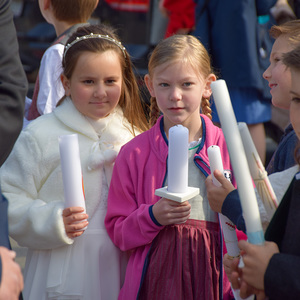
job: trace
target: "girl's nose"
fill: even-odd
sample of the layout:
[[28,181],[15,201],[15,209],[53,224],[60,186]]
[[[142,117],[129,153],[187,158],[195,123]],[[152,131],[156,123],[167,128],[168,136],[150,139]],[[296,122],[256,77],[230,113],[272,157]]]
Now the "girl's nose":
[[175,88],[172,89],[170,96],[170,100],[173,101],[180,101],[182,98],[182,94],[180,89],[175,87]]
[[94,95],[95,98],[103,98],[106,94],[106,93],[105,89],[103,85],[99,84],[100,85],[95,86]]

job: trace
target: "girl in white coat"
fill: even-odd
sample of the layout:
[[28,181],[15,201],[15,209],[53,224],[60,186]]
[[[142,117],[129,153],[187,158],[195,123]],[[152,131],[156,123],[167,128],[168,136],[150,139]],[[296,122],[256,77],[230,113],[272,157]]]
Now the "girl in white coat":
[[[25,300],[65,299],[93,299],[110,300],[117,299],[123,278],[123,272],[126,265],[126,255],[114,246],[107,234],[104,224],[104,219],[106,212],[108,191],[113,164],[120,147],[140,132],[147,129],[147,123],[143,110],[129,55],[110,28],[102,26],[80,27],[70,38],[65,48],[63,60],[63,73],[61,77],[66,96],[60,101],[60,105],[50,114],[42,116],[31,123],[20,135],[11,154],[1,169],[1,185],[2,191],[9,201],[9,229],[11,237],[17,241],[19,245],[28,248],[25,270],[25,281],[24,296]],[[64,198],[58,139],[61,135],[78,134],[83,179],[85,190],[86,212],[80,207],[64,208]]]

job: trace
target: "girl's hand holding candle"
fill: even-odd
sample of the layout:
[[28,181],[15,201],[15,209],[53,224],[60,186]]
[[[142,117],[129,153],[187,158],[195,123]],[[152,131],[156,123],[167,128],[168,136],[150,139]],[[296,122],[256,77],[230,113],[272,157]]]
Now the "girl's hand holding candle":
[[88,216],[85,212],[86,210],[84,194],[82,174],[79,150],[78,137],[76,134],[72,134],[59,137],[59,144],[64,191],[65,204],[65,208],[63,212],[63,217],[66,233],[70,238],[74,238],[82,234],[86,228],[88,224],[87,220]]
[[62,173],[64,188],[65,208],[70,207],[83,207],[85,212],[85,203],[83,187],[82,175],[80,159],[78,140],[78,136],[76,134],[72,134],[59,137],[59,146],[60,152]]

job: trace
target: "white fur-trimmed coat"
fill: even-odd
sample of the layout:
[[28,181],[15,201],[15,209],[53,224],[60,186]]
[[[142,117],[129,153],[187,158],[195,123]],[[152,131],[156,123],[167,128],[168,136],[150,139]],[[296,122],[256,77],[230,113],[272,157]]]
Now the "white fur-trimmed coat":
[[11,236],[22,246],[37,250],[57,248],[64,245],[74,243],[66,235],[63,223],[62,212],[64,205],[63,185],[60,161],[58,137],[62,135],[73,134],[78,134],[79,145],[87,212],[91,219],[99,201],[107,201],[101,198],[101,192],[103,169],[109,184],[114,160],[121,146],[134,137],[130,130],[130,125],[124,117],[121,109],[117,107],[114,114],[100,138],[92,126],[82,114],[77,111],[71,100],[67,98],[54,112],[40,117],[26,128],[20,135],[11,154],[1,169],[1,184],[2,192],[9,202],[9,231]]

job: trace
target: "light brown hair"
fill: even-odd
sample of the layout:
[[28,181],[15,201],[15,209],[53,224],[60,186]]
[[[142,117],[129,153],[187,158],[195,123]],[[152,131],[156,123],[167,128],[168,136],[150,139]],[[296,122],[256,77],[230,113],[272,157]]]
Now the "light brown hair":
[[280,25],[273,25],[270,30],[269,32],[271,37],[275,38],[276,40],[279,36],[283,36],[283,35],[287,37],[290,44],[296,46],[300,41],[300,20],[294,20],[286,22]]
[[55,17],[58,21],[63,21],[71,23],[84,23],[88,21],[96,7],[98,0],[51,0],[51,4],[53,8],[53,12]]
[[107,35],[112,38],[117,42],[113,42],[109,40],[101,38],[84,39],[70,47],[64,56],[62,64],[63,68],[63,74],[70,80],[74,70],[79,56],[84,52],[101,53],[110,50],[115,51],[118,55],[122,71],[122,87],[121,94],[118,105],[122,108],[124,115],[132,126],[132,132],[135,127],[142,131],[147,130],[148,126],[147,120],[145,115],[140,97],[139,90],[129,54],[126,50],[122,51],[117,43],[119,40],[113,29],[109,26],[101,24],[102,25],[93,25],[81,27],[74,33],[72,35],[67,42],[67,45],[78,37],[86,36],[92,33],[95,34]]
[[[206,78],[213,72],[212,69],[210,57],[206,49],[196,37],[189,35],[174,35],[161,41],[155,48],[151,55],[148,65],[148,70],[150,78],[152,78],[154,70],[157,66],[167,63],[171,64],[178,61],[187,62],[197,73]],[[150,117],[150,125],[153,126],[159,117],[160,112],[155,98],[151,96]],[[209,99],[202,98],[201,107],[201,111],[211,119],[211,111]]]

